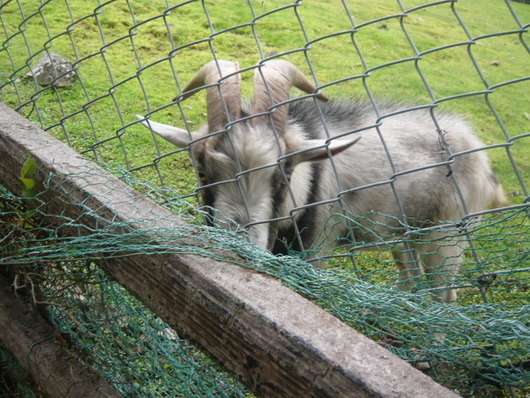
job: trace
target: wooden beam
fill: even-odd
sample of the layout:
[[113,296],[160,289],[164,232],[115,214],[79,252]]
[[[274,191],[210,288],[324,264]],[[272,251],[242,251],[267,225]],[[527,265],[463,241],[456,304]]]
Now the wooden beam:
[[17,297],[12,291],[7,291],[10,283],[0,276],[0,338],[4,343],[6,347],[17,359],[24,369],[30,373],[33,379],[49,397],[60,398],[71,396],[89,398],[118,398],[122,396],[111,386],[109,382],[93,369],[87,366],[71,351],[61,341],[56,330],[52,327],[21,297]]
[[[102,259],[100,266],[182,336],[191,339],[259,396],[276,397],[457,397],[452,393],[407,363],[272,278],[237,265],[188,254],[170,254],[140,255]],[[116,222],[128,222],[131,227],[148,235],[150,226],[170,227],[184,222],[55,139],[0,103],[0,184],[19,195],[23,186],[18,177],[27,155],[31,153],[37,162],[38,170],[34,177],[39,197],[47,204],[43,209],[62,232],[75,235]],[[64,224],[53,215],[61,214],[83,222],[87,230]]]

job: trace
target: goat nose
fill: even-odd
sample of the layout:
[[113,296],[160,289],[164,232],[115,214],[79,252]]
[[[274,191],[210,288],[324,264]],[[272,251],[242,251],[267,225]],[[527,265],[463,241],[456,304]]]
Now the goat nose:
[[246,224],[245,221],[237,217],[229,217],[225,216],[221,211],[214,210],[214,212],[210,212],[209,223],[213,226],[231,231],[237,231],[243,229]]
[[241,228],[245,228],[245,226],[247,223],[246,221],[239,217],[237,217],[233,219],[234,224],[238,225],[240,229]]

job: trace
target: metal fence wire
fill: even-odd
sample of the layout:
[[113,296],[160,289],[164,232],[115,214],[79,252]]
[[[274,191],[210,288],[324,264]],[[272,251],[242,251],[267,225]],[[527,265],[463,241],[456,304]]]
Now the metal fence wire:
[[[316,206],[333,207],[336,216],[320,234],[333,234],[333,228],[378,230],[383,224],[400,226],[369,243],[351,233],[347,244],[302,251],[285,249],[292,257],[275,258],[247,242],[253,228],[273,220],[251,218],[226,240],[217,236],[219,248],[241,254],[261,272],[267,272],[463,396],[497,396],[526,397],[530,392],[530,249],[528,211],[530,172],[530,52],[529,42],[530,6],[505,0],[460,1],[380,0],[367,3],[360,0],[282,1],[200,1],[126,0],[116,1],[0,0],[0,100],[86,157],[94,160],[195,225],[213,213],[200,208],[209,189],[230,184],[242,190],[246,180],[260,171],[279,168],[287,181],[287,155],[249,170],[241,162],[230,181],[205,181],[202,159],[189,157],[194,147],[205,144],[199,136],[177,148],[144,127],[135,115],[192,132],[207,122],[206,88],[214,92],[233,76],[240,76],[242,98],[252,98],[253,73],[281,58],[298,67],[316,87],[315,92],[292,91],[291,110],[305,101],[313,106],[303,123],[318,124],[325,131],[333,129],[317,94],[362,105],[364,126],[343,128],[342,139],[370,131],[384,131],[386,123],[422,112],[443,144],[442,115],[454,113],[464,116],[483,142],[478,148],[451,151],[438,163],[393,170],[383,179],[348,191],[339,189],[335,197],[315,203],[298,203],[285,219],[298,220],[296,215]],[[22,259],[41,274],[41,294],[35,300],[54,304],[48,308],[57,327],[75,337],[76,344],[93,355],[92,361],[125,396],[164,396],[169,390],[184,396],[250,396],[247,391],[191,347],[99,271],[91,261],[104,235],[80,241],[55,241],[57,250],[47,250],[53,232],[37,225],[17,240],[11,228],[20,210],[11,194],[2,190],[2,229],[6,232],[0,262],[27,276],[32,272],[20,270]],[[419,225],[407,218],[407,204],[394,188],[398,182],[425,171],[442,169],[452,183],[462,210],[460,219],[433,226]],[[453,160],[485,153],[506,194],[507,202],[494,209],[470,211],[463,199],[468,184],[451,175]],[[456,302],[444,303],[431,297],[449,291],[445,276],[424,277],[415,259],[410,275],[400,275],[390,252],[400,251],[415,258],[413,247],[431,246],[432,254],[454,253],[460,242],[465,242],[464,259],[450,287],[459,294]],[[355,214],[342,206],[347,195],[383,187],[398,204],[399,214]],[[223,60],[238,61],[241,68],[200,84],[192,98],[183,98],[186,85],[202,66],[213,60],[215,70],[222,70]],[[230,114],[213,133],[226,136],[257,117],[243,113],[234,119]],[[111,238],[119,253],[153,250],[124,235]],[[41,77],[37,61],[54,53],[65,59],[51,66],[51,77]],[[314,262],[315,253],[327,262],[326,270],[314,270],[299,258]],[[260,115],[271,121],[281,109],[275,103]],[[343,164],[325,156],[336,177]],[[221,96],[221,115],[229,108],[227,96]],[[399,285],[413,286],[411,292],[393,287],[399,277]],[[71,283],[76,274],[85,276],[84,282]],[[443,231],[440,239],[430,242],[434,232]],[[197,254],[212,255],[199,245]],[[387,162],[392,164],[391,150],[386,149]],[[303,235],[305,223],[294,228]],[[282,141],[277,134],[271,144]],[[400,107],[387,107],[388,100]],[[175,230],[174,237],[187,231]]]

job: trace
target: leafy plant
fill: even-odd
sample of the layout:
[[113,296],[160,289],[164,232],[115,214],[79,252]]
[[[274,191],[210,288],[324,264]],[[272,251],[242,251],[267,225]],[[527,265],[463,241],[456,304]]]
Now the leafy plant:
[[34,188],[35,186],[35,180],[29,177],[37,171],[37,165],[35,160],[30,153],[23,165],[19,179],[23,182],[24,186],[22,190],[22,197],[26,199],[32,199],[36,196],[36,192]]
[[[36,197],[37,193],[35,189],[35,180],[29,177],[37,171],[37,165],[35,160],[30,153],[23,165],[19,179],[23,182],[24,186],[21,192],[21,198],[26,199],[32,200]],[[21,219],[20,224],[25,227],[32,226],[32,222],[28,224],[28,220],[29,220],[35,215],[36,211],[33,209],[27,209],[20,215]]]

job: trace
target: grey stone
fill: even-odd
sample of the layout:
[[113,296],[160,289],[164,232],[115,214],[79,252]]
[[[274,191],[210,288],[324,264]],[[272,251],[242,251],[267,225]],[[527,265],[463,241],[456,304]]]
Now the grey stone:
[[71,62],[54,52],[44,53],[38,62],[26,76],[29,77],[33,77],[38,84],[42,86],[53,85],[57,87],[64,87],[73,85],[76,74]]

